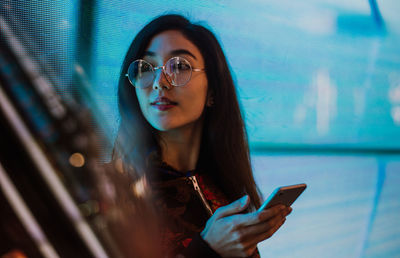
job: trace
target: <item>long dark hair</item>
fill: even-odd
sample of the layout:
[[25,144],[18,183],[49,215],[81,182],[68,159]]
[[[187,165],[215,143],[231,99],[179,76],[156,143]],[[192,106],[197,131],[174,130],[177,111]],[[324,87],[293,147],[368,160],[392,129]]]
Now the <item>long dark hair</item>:
[[209,174],[222,189],[231,202],[247,193],[250,197],[254,208],[260,206],[260,194],[255,183],[252,171],[246,132],[240,109],[233,80],[224,54],[219,43],[213,33],[205,27],[191,23],[184,16],[170,14],[157,17],[149,23],[137,34],[129,48],[122,66],[118,87],[118,101],[121,120],[116,142],[114,148],[113,159],[121,158],[126,165],[139,171],[148,171],[156,163],[161,161],[161,152],[156,130],[146,120],[142,114],[137,99],[136,92],[125,76],[128,67],[132,61],[142,57],[152,38],[156,35],[167,30],[178,30],[199,49],[205,62],[206,74],[208,81],[209,92],[212,96],[214,103],[212,107],[207,107],[204,113],[203,135],[201,140],[200,153],[197,168]]

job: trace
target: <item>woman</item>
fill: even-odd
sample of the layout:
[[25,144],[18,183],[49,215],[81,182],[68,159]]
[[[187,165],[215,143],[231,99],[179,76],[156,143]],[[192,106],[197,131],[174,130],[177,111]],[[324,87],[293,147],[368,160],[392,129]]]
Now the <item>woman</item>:
[[254,212],[260,205],[260,196],[253,178],[245,129],[233,83],[226,59],[220,46],[214,35],[207,29],[202,26],[193,24],[180,15],[165,15],[157,18],[148,24],[137,34],[130,47],[124,60],[119,81],[118,96],[121,121],[115,148],[114,159],[122,160],[125,168],[130,171],[133,180],[141,181],[143,174],[154,195],[156,207],[163,214],[162,248],[172,255],[181,254],[185,257],[237,257],[258,256],[256,249],[258,243],[270,237],[284,222],[292,208],[277,206],[261,212]]

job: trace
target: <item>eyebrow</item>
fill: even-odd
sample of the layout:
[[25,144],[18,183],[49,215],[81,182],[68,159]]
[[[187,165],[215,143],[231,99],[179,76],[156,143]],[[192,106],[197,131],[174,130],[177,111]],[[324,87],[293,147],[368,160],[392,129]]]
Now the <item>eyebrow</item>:
[[[196,60],[198,59],[189,51],[184,49],[177,49],[170,52],[171,55],[182,55],[182,54],[191,56],[192,57]],[[153,57],[156,56],[156,53],[151,51],[145,51],[144,54],[144,56],[149,56]]]

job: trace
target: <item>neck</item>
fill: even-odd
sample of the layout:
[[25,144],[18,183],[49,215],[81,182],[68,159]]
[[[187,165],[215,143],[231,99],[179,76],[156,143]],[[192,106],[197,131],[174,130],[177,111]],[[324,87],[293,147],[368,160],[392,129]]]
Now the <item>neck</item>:
[[162,157],[163,161],[180,171],[194,170],[196,166],[199,155],[202,131],[203,122],[201,119],[191,124],[183,127],[168,131],[160,132],[161,142]]

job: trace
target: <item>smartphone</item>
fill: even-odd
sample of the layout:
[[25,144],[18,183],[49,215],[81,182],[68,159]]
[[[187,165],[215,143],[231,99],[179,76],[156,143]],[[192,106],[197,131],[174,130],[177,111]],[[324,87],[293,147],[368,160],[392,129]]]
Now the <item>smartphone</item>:
[[288,207],[292,205],[295,200],[300,196],[302,192],[306,189],[307,185],[305,184],[297,184],[295,185],[285,186],[279,187],[276,189],[274,191],[269,197],[261,206],[258,210],[259,211],[269,208],[278,204],[282,204],[288,206]]

